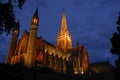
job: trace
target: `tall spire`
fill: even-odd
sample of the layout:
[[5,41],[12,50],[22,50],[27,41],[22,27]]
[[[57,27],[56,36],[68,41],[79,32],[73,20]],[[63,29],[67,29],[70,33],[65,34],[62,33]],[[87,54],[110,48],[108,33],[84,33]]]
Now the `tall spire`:
[[62,18],[60,32],[58,34],[57,42],[57,46],[62,49],[63,49],[64,52],[66,52],[68,48],[69,49],[72,48],[72,43],[71,36],[68,30],[67,25],[66,16],[64,10],[63,10],[62,14]]
[[67,25],[65,12],[63,8],[62,16],[61,27],[61,32],[65,32],[68,31]]

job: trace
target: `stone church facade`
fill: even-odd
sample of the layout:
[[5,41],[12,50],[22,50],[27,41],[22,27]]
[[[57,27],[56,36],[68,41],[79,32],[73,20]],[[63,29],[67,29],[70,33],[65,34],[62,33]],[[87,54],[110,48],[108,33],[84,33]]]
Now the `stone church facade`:
[[6,63],[9,64],[14,64],[19,63],[24,65],[28,67],[32,67],[35,66],[37,67],[42,66],[46,66],[51,68],[55,70],[56,71],[65,73],[69,72],[73,72],[75,74],[83,74],[87,72],[88,72],[89,68],[89,60],[87,51],[84,45],[79,45],[78,41],[76,47],[73,48],[72,45],[72,41],[71,36],[68,30],[66,19],[66,16],[63,10],[62,15],[61,28],[58,34],[57,41],[57,45],[53,45],[53,44],[45,40],[41,37],[37,37],[38,27],[39,21],[38,10],[37,8],[32,18],[31,23],[30,30],[29,32],[25,31],[24,32],[21,38],[19,40],[18,38],[20,30],[19,31],[19,26],[18,26],[14,29],[13,30],[12,36],[8,53],[6,60]]

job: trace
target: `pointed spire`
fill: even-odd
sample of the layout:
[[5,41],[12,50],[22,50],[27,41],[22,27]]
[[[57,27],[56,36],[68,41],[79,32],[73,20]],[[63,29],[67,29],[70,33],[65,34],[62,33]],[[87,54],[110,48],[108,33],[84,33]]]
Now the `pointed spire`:
[[62,18],[61,27],[61,31],[63,31],[63,32],[68,30],[67,27],[66,17],[64,9],[63,8],[62,14]]
[[76,47],[79,51],[80,49],[80,45],[78,40],[77,42]]
[[77,41],[77,46],[79,46],[79,41]]
[[20,30],[19,29],[20,25],[20,21],[18,19],[18,22],[16,24],[16,29]]
[[35,25],[38,26],[39,19],[38,12],[38,8],[36,8],[36,11],[35,11],[33,16],[32,19],[31,25]]
[[20,31],[19,28],[20,26],[19,21],[19,19],[17,23],[16,21],[16,25],[13,29],[13,33],[11,34],[15,35],[18,35]]
[[33,17],[38,17],[38,9],[37,7]]
[[62,17],[61,26],[60,30],[58,34],[57,44],[59,48],[63,49],[64,52],[68,51],[67,50],[72,48],[72,43],[71,36],[68,30],[67,25],[66,16],[63,8]]

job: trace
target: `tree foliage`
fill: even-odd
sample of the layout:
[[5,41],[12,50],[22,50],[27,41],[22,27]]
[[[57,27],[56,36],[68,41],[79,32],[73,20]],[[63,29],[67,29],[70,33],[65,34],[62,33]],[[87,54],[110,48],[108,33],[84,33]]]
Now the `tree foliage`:
[[114,55],[115,54],[120,55],[120,14],[119,12],[118,20],[116,22],[117,26],[118,24],[117,28],[117,32],[113,33],[113,37],[111,39],[112,46],[111,51]]
[[8,2],[6,3],[2,3],[0,0],[0,34],[1,34],[5,32],[7,34],[9,34],[12,29],[15,28],[17,24],[17,20],[15,18],[14,12],[14,8],[13,3],[15,3],[21,10],[23,5],[25,1],[26,0],[8,0]]

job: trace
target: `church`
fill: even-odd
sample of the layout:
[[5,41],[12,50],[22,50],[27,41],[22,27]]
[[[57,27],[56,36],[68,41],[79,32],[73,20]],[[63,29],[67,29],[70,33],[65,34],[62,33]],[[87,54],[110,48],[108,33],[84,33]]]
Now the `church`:
[[13,29],[12,35],[10,43],[10,45],[7,56],[6,61],[7,64],[14,64],[18,63],[22,64],[27,67],[38,67],[42,66],[42,67],[46,66],[49,67],[54,70],[58,72],[65,73],[71,72],[75,74],[83,74],[89,71],[89,64],[90,66],[88,54],[86,49],[84,45],[79,45],[78,41],[75,47],[72,47],[72,39],[68,29],[66,17],[64,10],[62,13],[61,26],[59,33],[58,31],[57,41],[57,45],[55,45],[46,40],[45,40],[41,37],[37,37],[39,22],[39,20],[38,9],[36,9],[31,20],[31,23],[29,32],[26,31],[26,29],[19,40],[18,38],[19,34],[20,30],[19,31],[19,26],[15,26],[17,27]]

